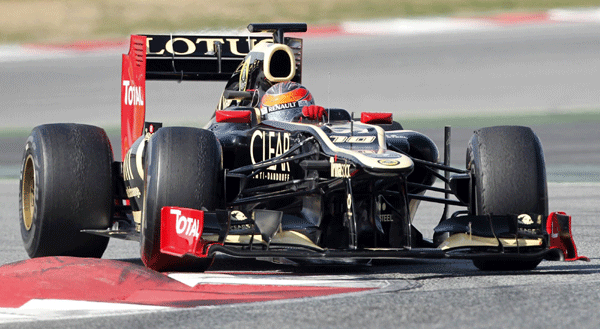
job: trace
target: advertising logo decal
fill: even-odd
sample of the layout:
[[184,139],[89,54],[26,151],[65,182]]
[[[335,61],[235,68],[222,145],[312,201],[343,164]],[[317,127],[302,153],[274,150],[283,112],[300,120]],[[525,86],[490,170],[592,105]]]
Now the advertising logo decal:
[[394,166],[399,164],[399,161],[390,159],[380,159],[382,160],[378,160],[378,163],[383,165],[390,166]]

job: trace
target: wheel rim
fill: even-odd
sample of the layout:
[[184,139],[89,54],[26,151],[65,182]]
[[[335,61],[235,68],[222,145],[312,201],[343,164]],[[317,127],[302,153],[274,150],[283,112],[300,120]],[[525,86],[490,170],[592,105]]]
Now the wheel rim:
[[22,193],[22,204],[23,222],[26,229],[28,231],[32,228],[34,210],[35,192],[35,178],[33,158],[30,154],[26,160],[23,172]]

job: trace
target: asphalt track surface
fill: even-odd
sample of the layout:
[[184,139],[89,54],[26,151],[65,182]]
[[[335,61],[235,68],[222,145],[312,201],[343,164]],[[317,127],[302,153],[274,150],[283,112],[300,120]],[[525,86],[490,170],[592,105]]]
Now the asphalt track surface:
[[[564,211],[573,216],[573,234],[580,254],[590,257],[591,262],[562,263],[545,261],[533,272],[481,273],[468,261],[444,260],[406,260],[391,262],[376,262],[372,267],[340,268],[325,267],[302,269],[254,261],[218,259],[211,271],[253,271],[349,277],[357,281],[387,282],[389,287],[372,292],[291,300],[156,311],[130,315],[96,317],[83,314],[73,314],[53,320],[0,324],[11,327],[167,327],[323,327],[490,328],[519,327],[546,328],[555,327],[600,328],[600,269],[598,239],[600,229],[597,220],[600,210],[600,186],[596,169],[600,158],[598,123],[580,123],[538,125],[534,122],[523,122],[532,126],[543,142],[548,168],[555,168],[549,187],[550,209]],[[599,25],[522,26],[502,31],[402,37],[361,37],[318,39],[305,41],[304,81],[322,105],[361,109],[394,107],[396,118],[418,112],[427,115],[536,111],[563,112],[573,109],[598,109]],[[112,53],[53,60],[1,63],[2,127],[31,127],[40,123],[74,121],[111,127],[119,117],[119,80],[120,58]],[[209,114],[222,86],[171,83],[173,88],[160,89],[156,83],[148,83],[148,120],[193,124],[203,121]],[[27,259],[20,240],[17,219],[17,181],[9,178],[0,182],[0,265]],[[104,257],[139,264],[138,246],[134,242],[112,241]],[[5,167],[18,166],[23,138],[4,134],[0,164]],[[454,129],[453,158],[457,165],[462,165],[466,143],[474,127],[467,126]],[[422,208],[415,223],[427,238],[440,215],[440,207],[432,206]],[[441,146],[442,121],[439,128],[425,131]],[[568,183],[562,183],[560,168],[570,168]]]

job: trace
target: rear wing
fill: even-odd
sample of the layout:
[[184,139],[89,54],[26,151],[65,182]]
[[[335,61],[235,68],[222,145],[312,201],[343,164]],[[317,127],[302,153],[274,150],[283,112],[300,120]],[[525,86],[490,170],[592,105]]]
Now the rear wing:
[[131,35],[129,54],[122,55],[121,104],[121,140],[122,158],[136,139],[143,134],[145,115],[145,80],[170,80],[181,81],[185,80],[206,81],[228,81],[253,48],[264,40],[273,40],[277,43],[285,43],[293,50],[296,64],[295,79],[300,80],[302,63],[301,59],[302,45],[302,39],[282,37],[284,32],[306,32],[306,24],[252,24],[247,27],[252,32],[273,32],[273,37],[261,36],[150,35]]
[[268,37],[253,37],[235,36],[231,37],[215,36],[184,36],[162,35],[146,35],[146,61],[146,80],[176,80],[227,81],[235,71],[238,66],[253,47],[260,41],[272,39]]

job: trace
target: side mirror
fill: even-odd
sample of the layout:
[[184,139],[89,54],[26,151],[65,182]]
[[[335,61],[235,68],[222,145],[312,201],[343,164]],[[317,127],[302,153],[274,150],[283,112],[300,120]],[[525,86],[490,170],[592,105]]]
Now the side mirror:
[[361,115],[361,121],[362,123],[371,124],[392,124],[393,120],[392,117],[392,113],[378,112],[362,112]]
[[216,122],[242,123],[251,123],[252,119],[251,110],[219,110],[215,112]]

